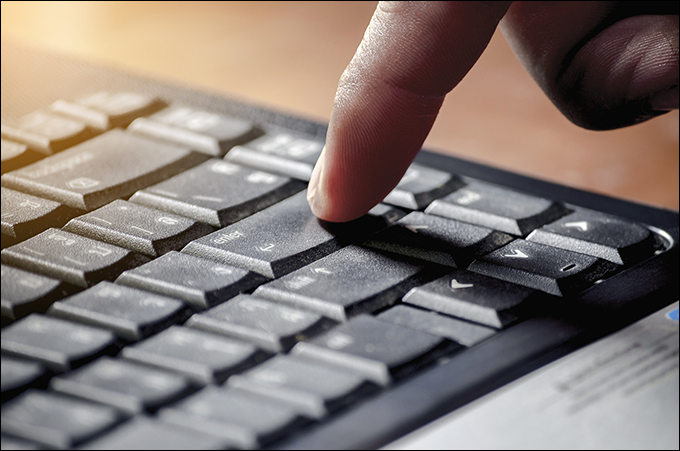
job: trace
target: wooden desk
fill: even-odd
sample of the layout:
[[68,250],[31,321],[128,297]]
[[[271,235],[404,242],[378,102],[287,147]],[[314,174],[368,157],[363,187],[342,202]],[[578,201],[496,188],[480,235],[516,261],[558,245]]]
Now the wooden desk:
[[[376,2],[1,2],[1,37],[60,51],[151,76],[241,98],[323,122],[330,116],[337,80],[356,49],[374,9]],[[678,111],[640,125],[616,131],[595,132],[579,129],[561,116],[519,64],[500,33],[496,34],[478,63],[447,100],[425,146],[430,149],[490,164],[572,186],[678,210]]]

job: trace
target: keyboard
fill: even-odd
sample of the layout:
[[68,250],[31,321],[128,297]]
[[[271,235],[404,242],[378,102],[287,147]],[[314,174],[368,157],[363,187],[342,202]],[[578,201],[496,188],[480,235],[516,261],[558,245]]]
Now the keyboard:
[[581,191],[460,159],[422,151],[396,188],[365,216],[346,224],[328,224],[313,217],[306,200],[306,186],[324,141],[327,126],[239,101],[2,43],[2,449],[255,449],[377,448],[579,348],[678,300],[678,213]]

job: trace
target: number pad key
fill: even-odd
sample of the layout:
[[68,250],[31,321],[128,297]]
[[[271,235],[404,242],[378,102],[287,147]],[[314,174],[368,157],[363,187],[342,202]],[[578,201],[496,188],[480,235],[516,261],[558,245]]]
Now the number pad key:
[[134,194],[129,201],[160,210],[181,215],[217,227],[223,227],[250,215],[304,189],[304,184],[285,177],[257,171],[220,160],[212,159],[194,168],[158,184]]
[[568,210],[562,205],[553,201],[510,190],[504,187],[477,181],[473,181],[463,188],[441,199],[436,200],[427,207],[426,213],[445,217],[494,229],[517,236],[524,236],[533,230],[566,214]]
[[1,346],[3,352],[38,361],[55,372],[61,373],[82,365],[104,354],[113,354],[118,350],[114,345],[115,336],[109,331],[56,318],[37,314],[33,314],[3,329]]
[[64,230],[126,248],[154,258],[173,250],[179,250],[189,242],[213,231],[213,227],[183,217],[167,213],[122,200],[117,200],[93,212],[74,218],[65,226]]
[[99,92],[73,102],[58,100],[51,105],[51,110],[81,121],[94,128],[103,131],[116,127],[126,126],[137,117],[150,114],[162,108],[165,104],[159,99],[130,92]]
[[533,232],[527,237],[528,241],[544,244],[598,257],[620,265],[631,265],[651,256],[660,247],[660,243],[649,229],[639,224],[627,221],[617,217],[587,210],[579,210]]
[[28,145],[33,150],[49,155],[58,152],[82,142],[92,137],[93,133],[81,122],[42,111],[36,111],[14,121],[9,121],[1,126],[2,137]]
[[468,269],[475,272],[544,291],[553,295],[562,296],[578,292],[592,285],[597,281],[616,271],[616,264],[587,255],[522,240],[516,240],[509,244],[473,262]]
[[269,355],[249,344],[229,338],[193,329],[177,326],[173,326],[166,330],[137,344],[125,347],[122,352],[122,356],[131,360],[173,371],[186,376],[199,385],[220,384],[233,374],[249,368],[265,360]]
[[230,336],[251,342],[262,348],[275,353],[288,350],[296,343],[308,337],[331,327],[335,323],[315,313],[299,310],[273,302],[244,294],[241,294],[230,301],[202,313],[193,315],[187,322],[186,326]]
[[40,234],[21,243],[3,250],[2,254],[2,262],[6,263],[62,280],[81,287],[89,287],[103,280],[113,279],[126,269],[140,265],[149,259],[122,248],[87,238],[57,229],[49,229]]
[[139,340],[171,325],[184,320],[190,315],[182,302],[143,291],[107,282],[102,282],[97,285],[65,300],[55,303],[47,313],[51,315],[108,329],[117,334],[120,338],[131,342]]
[[77,212],[56,202],[40,198],[2,187],[1,191],[2,213],[2,248],[10,246],[36,235],[50,227],[60,227],[77,214]]
[[188,146],[194,150],[213,156],[221,157],[234,146],[245,142],[259,135],[261,131],[251,122],[247,120],[196,109],[185,106],[173,105],[147,118],[139,118],[132,123],[129,128],[131,132],[175,142],[179,144]]
[[202,310],[212,307],[233,297],[243,291],[253,288],[266,280],[263,276],[241,269],[173,251],[138,268],[123,273],[116,281],[117,283],[163,294],[183,300],[195,310]]

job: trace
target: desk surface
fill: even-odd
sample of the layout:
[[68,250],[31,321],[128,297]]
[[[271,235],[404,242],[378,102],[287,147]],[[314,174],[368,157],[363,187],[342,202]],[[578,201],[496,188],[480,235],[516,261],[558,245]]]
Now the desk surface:
[[[376,2],[1,2],[1,38],[51,49],[165,80],[240,98],[322,122],[328,121],[339,76],[354,53],[373,12]],[[640,125],[614,131],[597,132],[580,129],[562,117],[518,62],[499,31],[474,68],[447,99],[424,147],[446,154],[454,155],[575,187],[677,210],[679,206],[678,110]]]

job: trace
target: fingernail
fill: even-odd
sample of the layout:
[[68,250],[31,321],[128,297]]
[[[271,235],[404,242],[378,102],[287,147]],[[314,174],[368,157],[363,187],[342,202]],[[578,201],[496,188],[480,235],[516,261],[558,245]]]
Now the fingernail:
[[679,105],[679,94],[678,85],[670,89],[662,91],[656,94],[649,98],[648,102],[651,109],[657,111],[668,111],[678,109]]
[[315,165],[308,185],[307,198],[309,204],[312,211],[316,216],[320,216],[323,212],[323,209],[325,205],[325,194],[323,190],[323,180],[325,169],[325,147],[324,147]]

